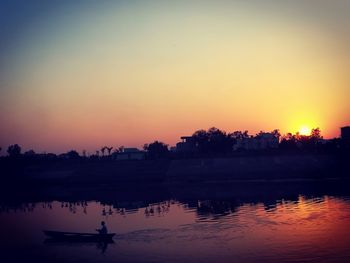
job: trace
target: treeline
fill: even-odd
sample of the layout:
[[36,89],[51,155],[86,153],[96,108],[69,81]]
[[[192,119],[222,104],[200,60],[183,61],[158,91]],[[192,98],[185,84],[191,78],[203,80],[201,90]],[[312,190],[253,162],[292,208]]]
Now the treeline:
[[145,149],[149,151],[152,157],[158,156],[167,157],[189,157],[222,156],[246,154],[265,154],[288,153],[322,153],[349,152],[350,148],[348,143],[343,142],[340,138],[336,138],[328,140],[323,139],[320,128],[312,129],[310,135],[302,135],[298,132],[294,134],[290,133],[282,135],[278,129],[268,132],[261,131],[253,136],[247,130],[243,131],[235,131],[231,133],[227,133],[214,127],[207,130],[198,130],[186,139],[191,141],[186,144],[193,147],[179,151],[172,152],[168,145],[162,142],[157,141],[146,146]]
[[[202,156],[208,156],[238,154],[247,153],[245,154],[260,152],[258,153],[309,152],[324,152],[349,151],[350,146],[339,138],[335,138],[330,140],[324,140],[318,127],[312,130],[310,135],[305,135],[288,133],[282,136],[277,128],[270,132],[262,131],[254,135],[250,135],[248,131],[234,131],[231,134],[214,127],[207,130],[197,130],[191,136],[187,137],[188,141],[185,143],[186,149],[181,151],[181,143],[178,143],[179,146],[170,148],[168,144],[160,141],[155,141],[144,145],[143,149],[146,159],[179,158]],[[75,150],[71,150],[65,153],[60,154],[48,153],[37,153],[33,150],[22,152],[22,148],[17,144],[7,147],[7,155],[1,158],[22,159],[58,160],[56,159],[77,160],[85,159],[92,160],[107,160],[116,159],[117,155],[124,152],[124,146],[112,147],[104,146],[97,150],[92,154],[88,154],[85,150],[80,154]],[[260,140],[264,143],[264,140],[272,140],[278,144],[273,146],[270,145],[255,149],[251,149],[246,146]],[[268,139],[265,139],[266,135],[269,135]]]

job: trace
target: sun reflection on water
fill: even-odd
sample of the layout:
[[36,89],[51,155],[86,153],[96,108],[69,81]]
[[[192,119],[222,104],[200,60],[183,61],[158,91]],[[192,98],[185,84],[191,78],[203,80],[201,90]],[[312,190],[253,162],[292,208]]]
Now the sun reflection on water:
[[[1,222],[0,230],[7,236],[11,230],[12,240],[4,240],[0,238],[1,245],[17,245],[42,244],[44,238],[42,229],[87,232],[93,231],[101,220],[106,221],[109,231],[117,233],[115,240],[117,245],[111,245],[103,250],[110,256],[121,261],[145,259],[163,261],[171,257],[174,262],[195,262],[199,261],[210,262],[216,261],[229,262],[234,257],[250,262],[266,261],[270,262],[287,261],[307,261],[316,262],[321,259],[326,262],[336,259],[340,261],[350,257],[350,250],[347,245],[350,241],[349,233],[350,225],[350,199],[327,196],[309,198],[301,195],[294,199],[248,203],[242,203],[237,200],[198,200],[190,201],[168,200],[154,203],[140,202],[116,202],[112,204],[96,202],[62,202],[32,203],[13,208],[1,207],[0,217]],[[79,256],[79,260],[91,260],[97,257],[91,250],[91,246],[76,247],[82,252]],[[49,250],[47,246],[42,247],[43,251],[61,251],[63,259],[70,256],[71,252],[64,250],[65,246],[51,245]],[[192,253],[201,250],[200,254]]]

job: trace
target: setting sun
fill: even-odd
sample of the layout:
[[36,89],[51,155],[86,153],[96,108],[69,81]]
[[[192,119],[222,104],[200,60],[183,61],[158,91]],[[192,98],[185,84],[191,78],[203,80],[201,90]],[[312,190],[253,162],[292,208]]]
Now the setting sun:
[[311,129],[307,126],[301,126],[299,130],[299,134],[302,135],[307,136],[311,134]]
[[[308,15],[302,20],[290,5],[277,0],[261,1],[158,1],[81,1],[77,4],[70,3],[76,1],[45,1],[51,13],[42,12],[30,2],[39,0],[23,1],[23,15],[0,16],[7,23],[0,23],[1,40],[0,49],[0,146],[5,147],[17,142],[24,149],[57,153],[66,152],[72,149],[93,153],[103,145],[143,148],[143,144],[158,140],[173,146],[177,144],[181,136],[190,135],[196,130],[217,127],[229,133],[241,130],[248,130],[250,134],[279,129],[281,134],[291,133],[310,134],[312,127],[320,127],[325,138],[333,138],[339,135],[339,127],[348,125],[350,106],[347,99],[350,80],[347,72],[350,55],[341,48],[349,46],[345,40],[350,27],[347,23],[347,12],[342,20],[336,16],[329,19],[335,25],[338,18],[337,30],[331,30],[326,20],[319,24],[317,10],[308,10],[316,13],[315,21]],[[327,11],[334,1],[349,2],[343,0],[325,1]],[[304,13],[304,1],[297,1]],[[3,2],[14,2],[10,0],[2,0],[0,6],[3,11]],[[18,12],[18,7],[14,4],[14,8],[11,12]],[[284,12],[292,12],[288,15],[280,15]],[[7,154],[3,149],[0,154]]]

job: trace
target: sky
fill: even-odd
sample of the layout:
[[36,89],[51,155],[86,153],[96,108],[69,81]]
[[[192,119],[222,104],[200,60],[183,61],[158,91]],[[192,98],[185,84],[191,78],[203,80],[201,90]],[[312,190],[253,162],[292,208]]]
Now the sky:
[[73,149],[93,152],[105,145],[113,146],[139,147],[156,139],[173,146],[181,136],[188,135],[199,129],[207,129],[214,126],[228,132],[247,129],[251,134],[278,129],[283,133],[319,127],[326,138],[339,137],[339,127],[350,124],[349,81],[350,47],[350,19],[348,15],[350,1],[344,0],[282,0],[154,1],[80,1],[0,0],[0,147],[4,148],[17,142],[23,149],[58,153]]

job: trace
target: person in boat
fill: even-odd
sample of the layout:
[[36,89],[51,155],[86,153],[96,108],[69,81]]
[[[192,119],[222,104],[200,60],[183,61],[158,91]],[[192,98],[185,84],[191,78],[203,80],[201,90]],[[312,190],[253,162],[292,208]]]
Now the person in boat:
[[97,232],[99,232],[99,234],[107,234],[108,232],[106,225],[104,221],[102,221],[101,224],[101,228],[100,229],[96,229]]

